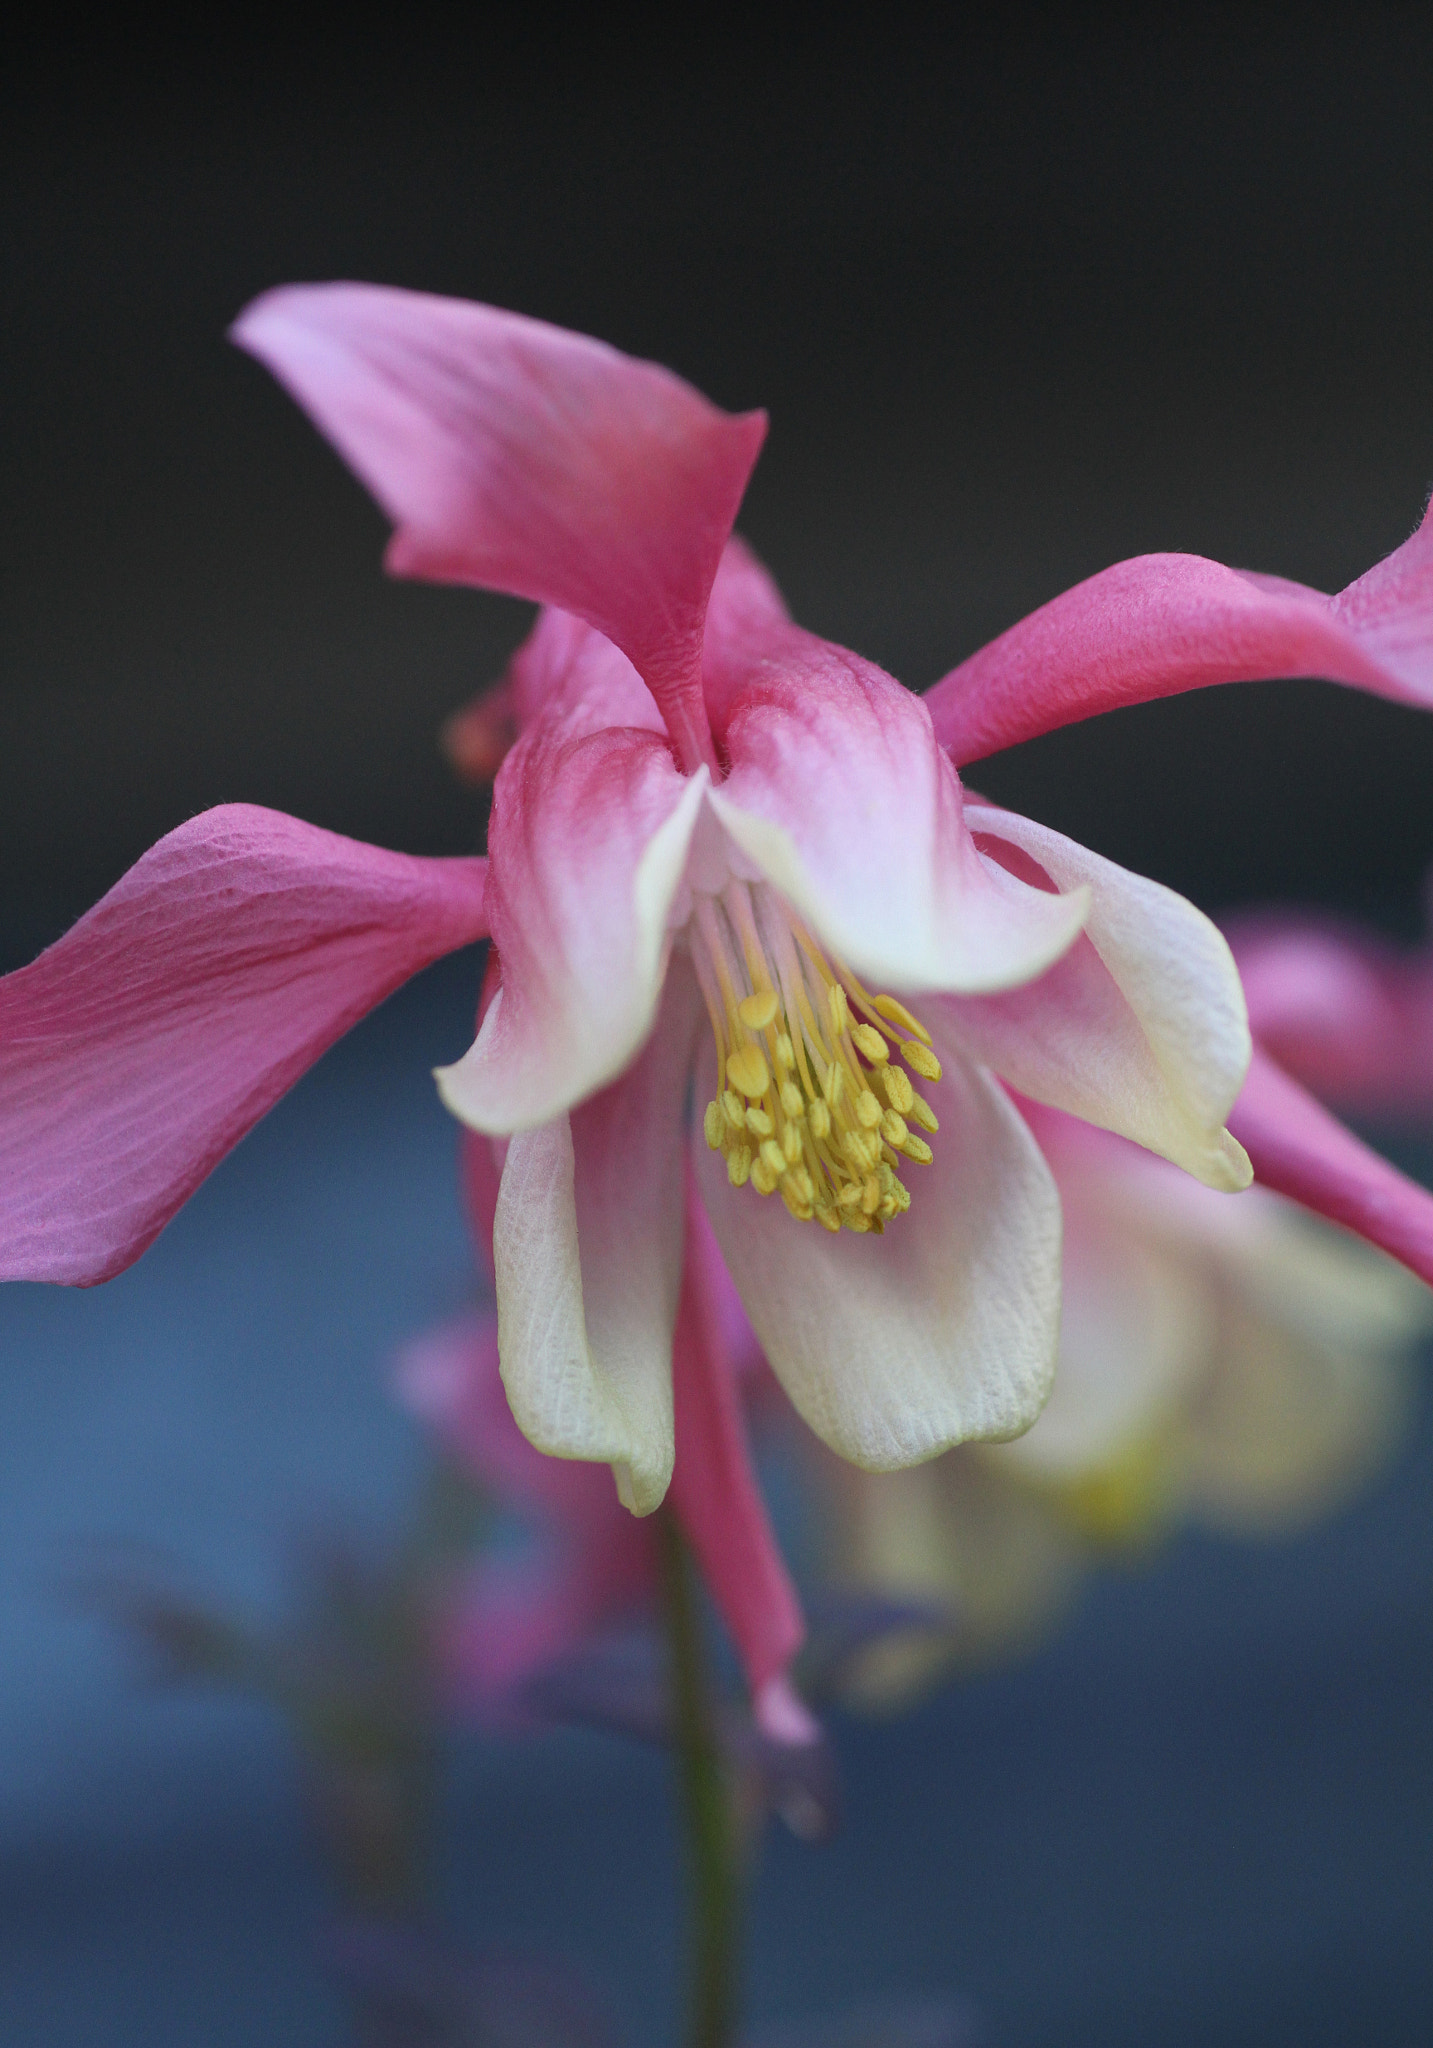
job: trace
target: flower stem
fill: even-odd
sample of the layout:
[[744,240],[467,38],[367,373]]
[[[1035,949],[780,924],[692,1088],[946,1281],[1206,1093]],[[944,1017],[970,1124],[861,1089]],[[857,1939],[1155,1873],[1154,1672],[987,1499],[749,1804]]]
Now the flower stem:
[[686,1546],[673,1516],[667,1510],[660,1514],[662,1563],[670,1663],[674,1743],[687,1841],[693,1906],[689,2048],[729,2048],[735,2023],[740,1930],[739,1859],[732,1802],[714,1725],[698,1601]]

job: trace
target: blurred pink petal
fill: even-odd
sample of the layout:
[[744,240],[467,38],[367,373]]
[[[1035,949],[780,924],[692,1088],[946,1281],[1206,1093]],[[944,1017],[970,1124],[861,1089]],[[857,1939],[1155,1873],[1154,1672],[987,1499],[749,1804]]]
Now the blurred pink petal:
[[136,1259],[219,1160],[331,1043],[422,966],[487,932],[482,859],[425,860],[372,848],[263,809],[235,804],[207,812],[159,841],[55,946],[0,984],[0,1276],[88,1284],[109,1278]]
[[710,1238],[694,1221],[699,1211],[692,1189],[673,1363],[677,1455],[669,1499],[738,1650],[753,1697],[760,1700],[766,1687],[781,1680],[803,1642],[804,1625],[797,1597],[774,1536],[752,1466],[735,1373],[722,1345],[722,1292],[725,1278]]
[[1258,1181],[1382,1248],[1433,1285],[1433,1195],[1405,1177],[1354,1136],[1257,1046],[1248,1079],[1230,1118],[1230,1129],[1247,1150]]
[[1271,915],[1237,920],[1229,929],[1259,1043],[1290,1073],[1321,1099],[1347,1112],[1369,1116],[1428,1117],[1433,1111],[1433,955],[1427,947],[1405,950],[1338,921]]
[[764,414],[726,415],[668,370],[629,358],[597,341],[482,305],[371,285],[339,283],[272,290],[246,309],[232,331],[237,342],[267,364],[349,462],[396,524],[387,559],[394,573],[475,584],[558,606],[597,627],[629,657],[653,693],[686,769],[713,759],[699,683],[703,619],[712,580],[765,431]]
[[547,1457],[533,1448],[512,1418],[500,1377],[496,1324],[491,1316],[471,1316],[438,1329],[406,1346],[397,1363],[397,1387],[406,1405],[439,1436],[449,1452],[497,1501],[530,1518],[532,1544],[514,1555],[491,1554],[466,1575],[450,1600],[442,1631],[442,1653],[456,1705],[492,1714],[510,1706],[524,1682],[581,1645],[594,1631],[646,1600],[655,1588],[655,1560],[648,1529],[620,1508],[606,1473],[594,1465]]
[[1238,571],[1194,555],[1152,554],[1117,563],[1044,605],[945,676],[925,696],[939,740],[962,765],[1063,725],[1115,708],[1225,682],[1315,675],[1424,707],[1433,705],[1433,518],[1427,514],[1416,533],[1388,558],[1333,597],[1282,579]]

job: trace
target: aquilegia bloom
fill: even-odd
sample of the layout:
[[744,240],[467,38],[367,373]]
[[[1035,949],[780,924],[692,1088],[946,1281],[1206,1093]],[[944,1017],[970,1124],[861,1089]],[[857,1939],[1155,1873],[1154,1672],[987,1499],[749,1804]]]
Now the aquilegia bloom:
[[1059,1203],[1045,1159],[1001,1083],[1149,1146],[1214,1187],[1238,1188],[1249,1164],[1224,1127],[1249,1059],[1242,995],[1224,941],[1190,905],[1034,824],[963,797],[952,763],[1096,709],[1224,679],[1311,669],[1415,702],[1433,700],[1433,529],[1334,600],[1176,556],[1127,564],[1047,607],[918,701],[872,665],[795,627],[766,576],[729,535],[765,422],[722,413],[666,371],[514,315],[400,291],[337,285],[273,292],[243,315],[236,337],[287,385],[393,516],[392,570],[514,592],[546,606],[513,668],[518,737],[497,778],[487,864],[387,855],[245,806],[208,814],[165,839],[65,938],[2,987],[0,1272],[85,1283],[135,1258],[207,1170],[329,1041],[438,953],[491,933],[494,959],[477,1043],[439,1082],[454,1112],[505,1151],[494,1233],[503,1376],[518,1422],[541,1449],[613,1464],[624,1501],[643,1512],[660,1500],[673,1467],[672,1356],[681,1296],[689,1132],[702,1201],[766,1354],[808,1423],[845,1457],[874,1467],[904,1466],[961,1439],[1010,1437],[1034,1419],[1051,1382],[1059,1302]]

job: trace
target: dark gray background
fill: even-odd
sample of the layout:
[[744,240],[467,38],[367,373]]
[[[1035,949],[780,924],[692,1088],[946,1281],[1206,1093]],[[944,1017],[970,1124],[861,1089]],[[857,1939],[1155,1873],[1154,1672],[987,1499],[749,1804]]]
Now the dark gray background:
[[[1187,548],[1337,588],[1411,531],[1433,479],[1433,27],[1420,9],[1136,30],[1031,15],[948,48],[858,28],[801,39],[718,20],[700,42],[429,23],[411,8],[366,36],[63,39],[18,49],[5,107],[4,665],[0,688],[0,940],[11,963],[57,932],[161,832],[209,803],[242,797],[413,851],[470,848],[482,806],[452,785],[433,741],[440,718],[498,670],[525,623],[516,603],[384,583],[379,517],[279,392],[221,336],[245,298],[282,280],[350,275],[475,295],[588,330],[676,367],[728,406],[768,405],[774,424],[743,521],[804,620],[919,685],[1075,578],[1143,548]],[[53,1558],[74,1534],[138,1534],[179,1547],[221,1588],[267,1598],[285,1528],[328,1508],[379,1521],[401,1495],[415,1450],[381,1386],[386,1351],[472,1288],[451,1186],[452,1137],[424,1070],[461,1049],[474,993],[471,958],[430,976],[334,1055],[235,1157],[136,1271],[93,1295],[15,1288],[2,1299],[0,2032],[36,2044],[325,2040],[334,2021],[306,1948],[314,1910],[279,1744],[257,1713],[136,1698],[110,1645],[55,1602]],[[1433,1662],[1433,1448],[1421,1436],[1366,1505],[1324,1534],[1259,1552],[1186,1542],[1164,1566],[1102,1586],[1071,1633],[1031,1665],[948,1698],[902,1730],[845,1731],[851,1823],[832,1850],[775,1852],[756,1917],[754,2004],[777,2015],[895,1988],[972,1992],[1001,2044],[1421,2043],[1432,2035],[1429,1701]],[[1412,930],[1432,841],[1433,720],[1295,681],[1121,713],[981,768],[980,785],[1215,907],[1276,894],[1316,896]],[[469,1754],[454,1822],[454,1908],[475,1931],[556,1940],[614,1989],[640,2043],[659,2041],[673,1966],[671,1856],[659,1768],[596,1743],[505,1761]]]

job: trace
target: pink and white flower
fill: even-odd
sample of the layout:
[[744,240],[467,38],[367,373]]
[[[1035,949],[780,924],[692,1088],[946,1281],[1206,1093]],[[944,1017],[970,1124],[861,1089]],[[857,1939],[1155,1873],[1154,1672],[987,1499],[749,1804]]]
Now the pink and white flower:
[[1059,1201],[1044,1157],[1002,1085],[1133,1139],[1222,1190],[1245,1184],[1249,1162],[1225,1128],[1250,1052],[1242,996],[1224,940],[1190,905],[1037,825],[964,797],[952,764],[1074,716],[1217,680],[1309,669],[1416,702],[1433,700],[1433,535],[1428,527],[1337,600],[1175,556],[1125,564],[1044,609],[918,701],[872,665],[794,626],[767,576],[729,535],[765,421],[722,413],[668,372],[509,313],[397,291],[339,285],[272,292],[244,314],[235,336],[288,386],[393,517],[392,570],[514,592],[545,607],[511,674],[517,740],[498,773],[487,862],[407,860],[239,805],[170,834],[59,944],[0,986],[0,1272],[88,1284],[129,1264],[220,1156],[331,1040],[427,959],[490,932],[497,964],[476,1044],[438,1079],[445,1101],[503,1154],[494,1231],[503,1379],[521,1428],[544,1451],[611,1463],[624,1501],[643,1512],[662,1499],[674,1461],[673,1343],[681,1308],[689,1170],[761,1343],[801,1414],[842,1456],[872,1467],[906,1466],[963,1439],[1017,1435],[1040,1410],[1053,1372],[1059,1299]]

